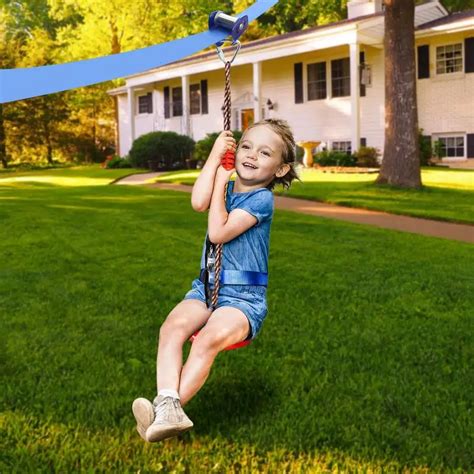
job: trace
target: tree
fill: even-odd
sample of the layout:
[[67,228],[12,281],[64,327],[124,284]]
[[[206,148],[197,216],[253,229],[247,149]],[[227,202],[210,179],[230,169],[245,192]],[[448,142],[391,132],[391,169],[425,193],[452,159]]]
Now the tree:
[[403,187],[418,188],[422,186],[421,179],[418,138],[418,122],[416,88],[415,64],[414,29],[414,15],[415,9],[414,0],[386,0],[384,20],[385,30],[384,40],[385,62],[385,135],[384,152],[380,172],[375,182],[377,184],[389,184]]

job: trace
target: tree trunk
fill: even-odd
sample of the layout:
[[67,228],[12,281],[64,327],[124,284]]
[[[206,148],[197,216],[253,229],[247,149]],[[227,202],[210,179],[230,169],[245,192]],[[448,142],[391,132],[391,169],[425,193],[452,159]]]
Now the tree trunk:
[[49,124],[50,123],[46,122],[45,127],[45,138],[47,149],[47,161],[49,165],[53,165],[52,152],[53,150],[51,140],[51,136]]
[[1,161],[4,168],[8,168],[8,163],[6,153],[6,138],[4,122],[3,113],[3,104],[0,103],[0,161]]
[[384,40],[385,62],[385,135],[384,152],[379,175],[376,180],[375,184],[389,184],[403,187],[418,188],[422,186],[421,181],[418,136],[418,122],[416,90],[414,35],[414,0],[385,0],[385,33]]

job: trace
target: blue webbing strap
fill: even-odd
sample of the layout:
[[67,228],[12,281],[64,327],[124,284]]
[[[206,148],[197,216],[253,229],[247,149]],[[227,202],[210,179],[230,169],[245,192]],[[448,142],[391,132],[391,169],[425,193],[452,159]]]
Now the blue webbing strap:
[[[170,63],[189,56],[229,36],[229,31],[219,27],[214,29],[169,42],[140,49],[101,57],[66,63],[28,68],[6,69],[0,70],[0,104],[58,92],[94,84],[150,70]],[[249,22],[258,17],[279,1],[277,0],[259,0],[236,17],[247,15]]]
[[[267,286],[268,282],[268,273],[252,271],[230,270],[221,270],[220,277],[220,281],[222,284],[237,285],[256,285]],[[206,269],[201,269],[200,280],[204,283],[206,276]],[[214,271],[209,274],[209,284],[214,285]]]

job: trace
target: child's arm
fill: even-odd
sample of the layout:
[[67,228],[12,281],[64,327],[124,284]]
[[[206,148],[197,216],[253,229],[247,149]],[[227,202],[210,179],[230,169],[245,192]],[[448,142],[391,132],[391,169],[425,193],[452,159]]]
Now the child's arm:
[[209,207],[213,191],[216,172],[220,164],[221,159],[225,152],[232,149],[235,151],[236,143],[231,131],[223,131],[218,137],[215,142],[211,152],[193,187],[191,201],[193,209],[199,212],[205,212]]
[[225,186],[235,169],[228,171],[221,166],[219,166],[216,174],[208,218],[208,235],[211,242],[215,244],[226,243],[246,231],[258,222],[257,218],[248,212],[242,209],[235,209],[228,213],[225,204]]

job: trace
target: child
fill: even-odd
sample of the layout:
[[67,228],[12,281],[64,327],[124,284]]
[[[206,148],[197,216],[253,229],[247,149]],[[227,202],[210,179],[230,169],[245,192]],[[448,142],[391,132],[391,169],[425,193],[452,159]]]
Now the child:
[[[295,141],[286,120],[267,119],[252,125],[246,129],[237,147],[231,131],[224,131],[219,135],[207,160],[193,188],[191,201],[193,209],[202,213],[208,209],[208,237],[213,244],[223,243],[221,270],[239,270],[268,273],[269,234],[273,213],[273,189],[276,183],[288,188],[294,178],[299,179],[295,170]],[[157,361],[157,380],[158,394],[152,402],[142,397],[133,401],[132,410],[137,422],[137,430],[144,440],[154,442],[177,435],[192,428],[193,424],[182,408],[197,392],[206,380],[217,354],[226,347],[243,340],[254,339],[260,331],[267,312],[266,285],[220,284],[217,305],[213,312],[207,308],[204,283],[197,277],[192,283],[192,288],[169,314],[160,328]],[[227,150],[235,150],[235,168],[229,171],[220,166],[220,160]],[[193,342],[186,364],[182,368],[182,346],[200,328],[199,334]],[[201,258],[201,269],[205,268],[205,241]],[[235,182],[228,180],[235,170],[237,174]],[[227,200],[224,202],[224,190],[227,183]]]

